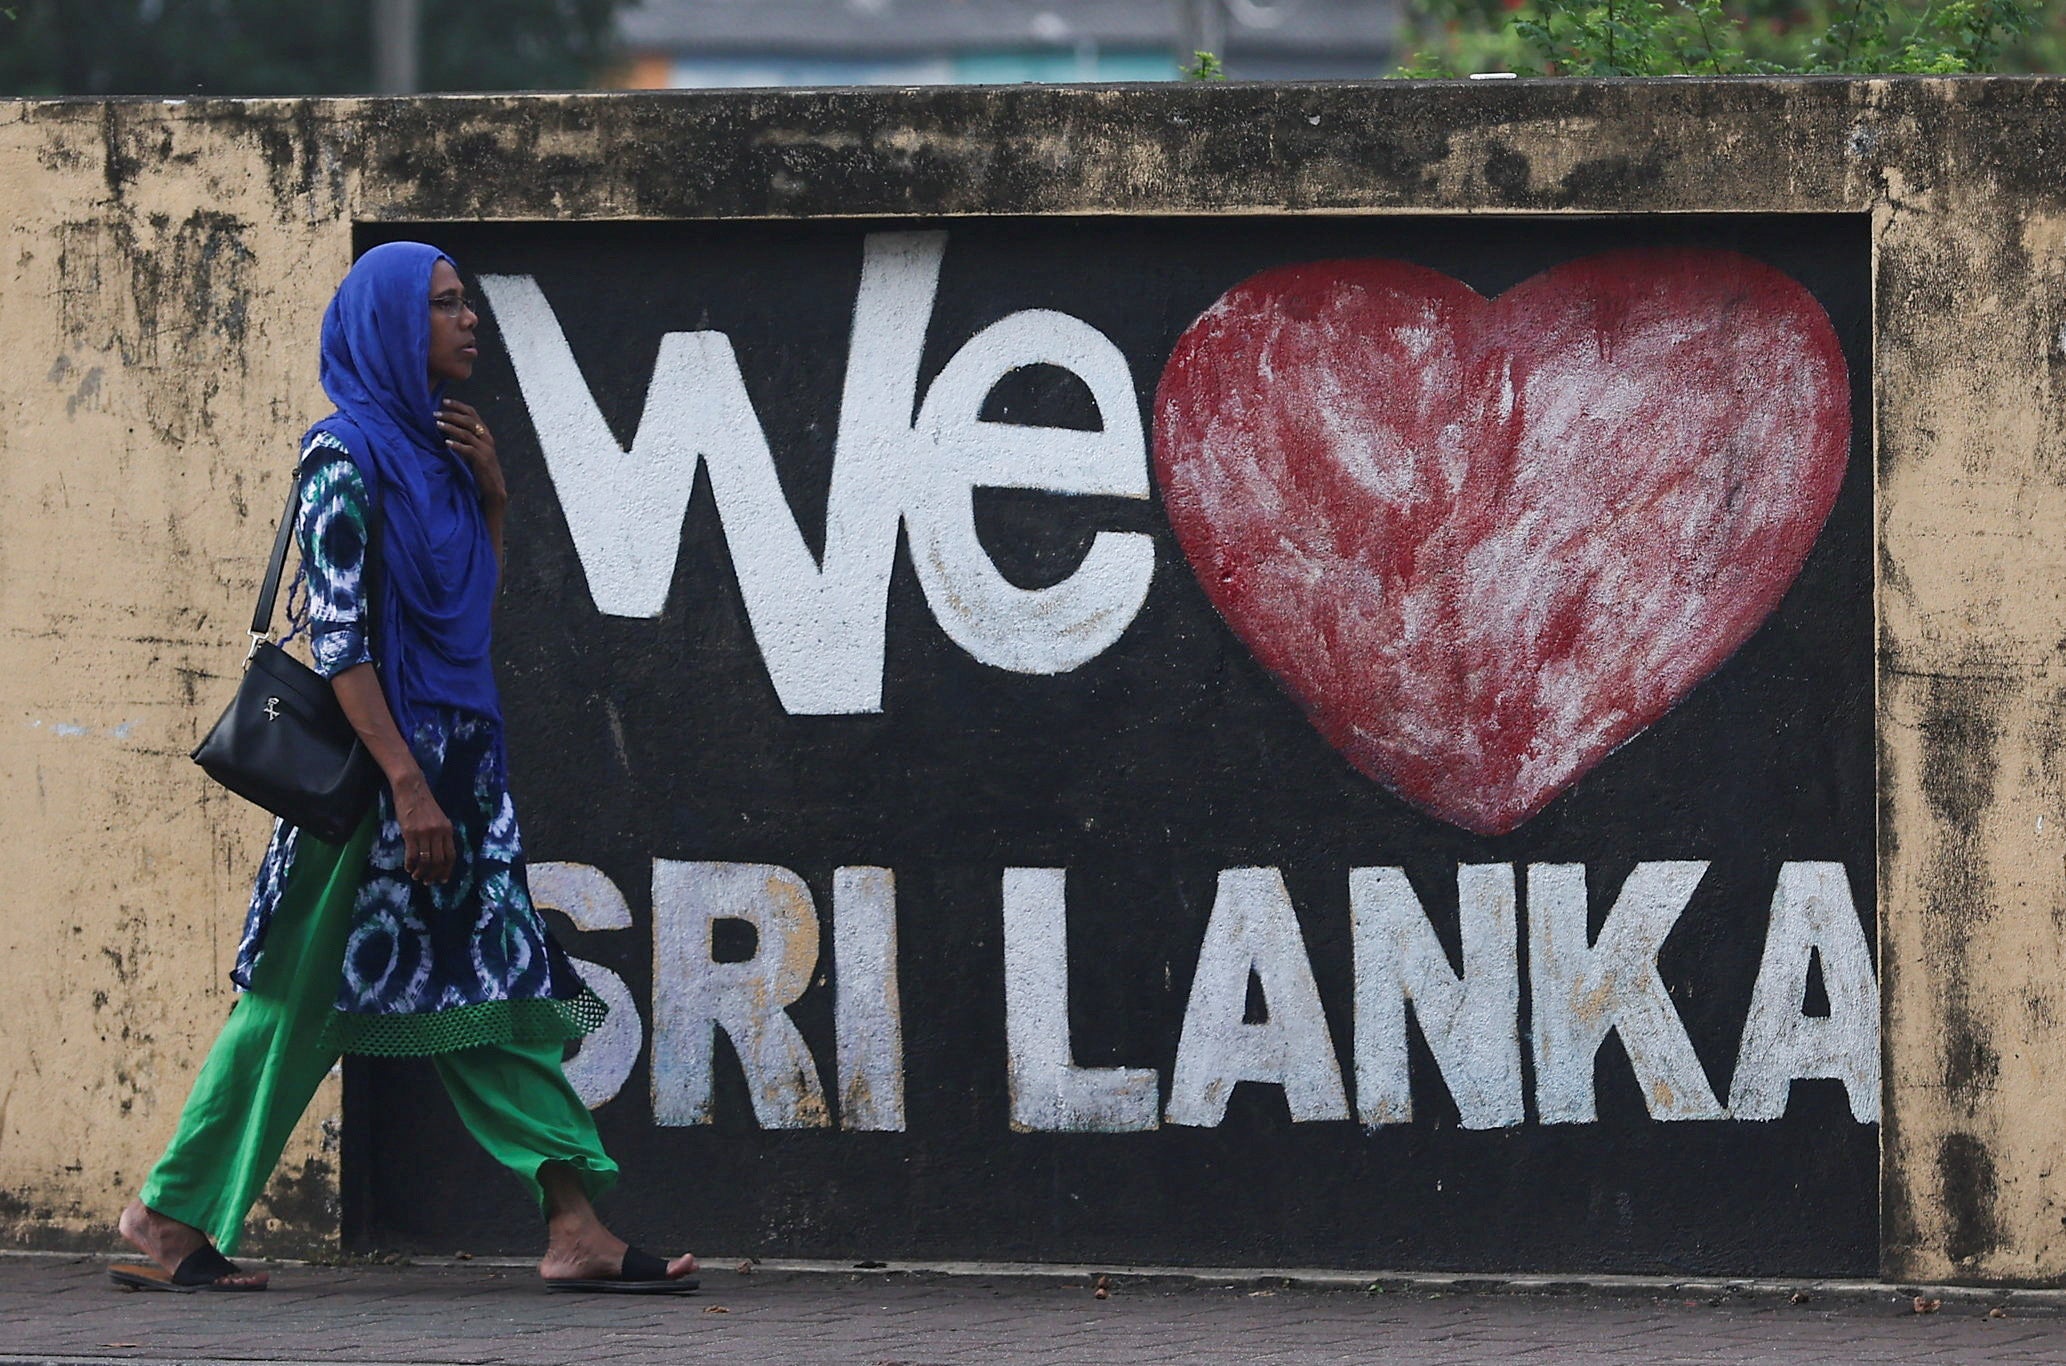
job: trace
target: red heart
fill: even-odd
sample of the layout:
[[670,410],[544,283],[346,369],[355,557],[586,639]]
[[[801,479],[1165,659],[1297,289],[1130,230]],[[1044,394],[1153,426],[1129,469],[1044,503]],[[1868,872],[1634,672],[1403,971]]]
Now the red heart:
[[1396,260],[1321,261],[1265,271],[1232,288],[1181,336],[1157,387],[1154,455],[1168,513],[1185,554],[1216,608],[1349,762],[1417,808],[1481,835],[1512,831],[1712,673],[1778,605],[1816,539],[1843,479],[1849,440],[1849,381],[1840,345],[1825,312],[1797,281],[1739,254],[1709,250],[1624,250],[1560,265],[1489,301],[1450,276]]

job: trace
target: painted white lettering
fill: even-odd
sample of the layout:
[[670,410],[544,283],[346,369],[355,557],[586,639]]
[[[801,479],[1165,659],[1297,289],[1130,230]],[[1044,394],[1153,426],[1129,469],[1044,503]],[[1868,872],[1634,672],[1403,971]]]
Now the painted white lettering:
[[[619,974],[597,963],[569,956],[574,969],[609,1009],[602,1026],[581,1040],[575,1053],[563,1064],[566,1078],[587,1108],[595,1109],[615,1098],[634,1065],[644,1042],[643,1026],[631,993]],[[541,861],[528,865],[528,887],[537,908],[562,911],[578,930],[589,932],[632,928],[633,917],[618,886],[596,867],[576,862]]]
[[1007,1072],[1012,1127],[1016,1130],[1118,1132],[1156,1129],[1159,1077],[1152,1069],[1079,1067],[1075,1064],[1068,1011],[1064,870],[1057,868],[1006,868],[1003,877],[1003,923]]
[[[1166,1115],[1169,1124],[1210,1127],[1220,1124],[1236,1083],[1249,1080],[1283,1087],[1293,1121],[1347,1120],[1350,1116],[1339,1065],[1291,899],[1278,869],[1253,867],[1222,870],[1182,1026]],[[1253,1024],[1244,1020],[1250,977],[1261,984],[1267,1019]]]
[[[819,924],[809,889],[795,872],[769,864],[653,861],[654,971],[652,1094],[656,1125],[679,1126],[711,1122],[715,1033],[723,1029],[741,1063],[756,1120],[765,1129],[827,1126],[829,1116],[818,1071],[802,1035],[785,1010],[809,987],[819,953]],[[754,952],[742,961],[715,961],[714,925],[725,918],[747,921],[758,937]]]
[[894,874],[889,868],[841,867],[834,871],[833,913],[836,1067],[840,1098],[839,1123],[845,1130],[902,1132],[906,1126],[902,1028],[897,969],[898,945]]
[[670,333],[663,337],[638,430],[628,453],[618,444],[583,377],[557,318],[533,276],[487,275],[480,279],[511,361],[596,608],[609,616],[658,617],[666,602],[679,549],[682,523],[702,455],[735,466],[766,450],[764,438],[744,399],[744,385],[727,339],[718,333]]
[[597,609],[612,616],[655,617],[665,607],[698,464],[704,460],[753,633],[782,706],[793,715],[879,712],[888,581],[896,543],[906,450],[889,436],[909,432],[918,355],[932,303],[941,249],[941,234],[883,234],[869,237],[857,304],[821,569],[790,512],[728,337],[716,331],[664,335],[637,434],[628,455],[608,429],[543,292],[529,276],[482,276],[481,285],[492,304]]
[[[1844,1083],[1853,1117],[1861,1123],[1877,1123],[1880,1117],[1879,993],[1870,952],[1842,863],[1796,862],[1782,865],[1772,901],[1770,925],[1738,1055],[1729,1104],[1733,1117],[1750,1120],[1776,1120],[1785,1112],[1794,1078],[1833,1078]],[[1802,1011],[1811,962],[1819,953],[1829,1015],[1810,1017]]]
[[1595,942],[1588,947],[1588,902],[1583,864],[1530,864],[1527,884],[1534,1056],[1539,1119],[1544,1123],[1582,1123],[1596,1120],[1594,1070],[1597,1051],[1610,1029],[1619,1033],[1652,1117],[1669,1121],[1725,1118],[1657,969],[1656,955],[1706,872],[1706,862],[1640,862],[1629,875]]
[[[919,440],[934,450],[935,477],[926,483],[927,501],[912,500],[908,513],[914,563],[929,604],[946,634],[980,662],[1024,673],[1053,674],[1076,668],[1101,653],[1118,639],[1144,603],[1154,568],[1153,540],[1141,533],[1100,532],[1074,573],[1048,588],[1022,589],[1000,575],[977,537],[973,492],[981,486],[1146,498],[1150,492],[1146,448],[1132,377],[1125,357],[1109,339],[1082,320],[1048,309],[1014,313],[980,331],[947,363],[929,390],[915,427]],[[997,382],[1015,369],[1041,364],[1068,369],[1088,386],[1103,424],[1097,432],[982,422],[980,408]]]
[[[610,616],[657,617],[667,602],[697,468],[705,464],[753,633],[781,704],[791,714],[857,714],[881,709],[887,592],[900,520],[909,525],[920,583],[943,630],[979,661],[1025,673],[1058,673],[1077,667],[1115,642],[1143,605],[1154,563],[1151,539],[1139,533],[1099,533],[1079,568],[1060,584],[1021,590],[1000,575],[975,535],[972,493],[978,486],[1148,497],[1146,446],[1130,371],[1116,345],[1081,320],[1047,310],[1020,311],[983,330],[950,359],[917,415],[917,372],[934,304],[945,233],[878,233],[866,237],[841,404],[822,561],[814,559],[788,505],[729,338],[715,330],[664,335],[630,452],[611,433],[544,293],[530,275],[482,276],[596,607]],[[1100,412],[1101,430],[1085,432],[981,422],[981,403],[1003,374],[1034,363],[1062,366],[1087,383]]]
[[1406,1005],[1410,1000],[1430,1049],[1467,1130],[1519,1125],[1525,1117],[1518,1029],[1519,992],[1515,874],[1512,864],[1461,865],[1456,873],[1463,972],[1456,973],[1402,868],[1352,868],[1349,883],[1355,964],[1355,1087],[1359,1117],[1367,1126],[1411,1121]]

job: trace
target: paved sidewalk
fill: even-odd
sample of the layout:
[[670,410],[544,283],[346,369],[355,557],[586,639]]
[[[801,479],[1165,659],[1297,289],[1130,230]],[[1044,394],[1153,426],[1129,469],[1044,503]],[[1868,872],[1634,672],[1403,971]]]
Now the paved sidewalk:
[[274,1264],[274,1287],[260,1296],[123,1293],[104,1279],[105,1258],[0,1257],[0,1363],[349,1363],[353,1366],[423,1366],[466,1363],[852,1363],[858,1366],[985,1366],[990,1363],[1401,1363],[1557,1363],[2066,1362],[2066,1318],[2055,1295],[2003,1296],[2004,1316],[1992,1316],[1986,1297],[1946,1297],[1939,1312],[1920,1316],[1895,1292],[1816,1293],[1799,1305],[1781,1288],[1724,1291],[1620,1284],[1609,1291],[1458,1293],[1427,1282],[1372,1290],[1165,1277],[1112,1277],[1109,1299],[1096,1300],[1089,1277],[877,1272],[709,1271],[701,1294],[667,1298],[549,1296],[523,1268],[480,1261],[348,1268]]

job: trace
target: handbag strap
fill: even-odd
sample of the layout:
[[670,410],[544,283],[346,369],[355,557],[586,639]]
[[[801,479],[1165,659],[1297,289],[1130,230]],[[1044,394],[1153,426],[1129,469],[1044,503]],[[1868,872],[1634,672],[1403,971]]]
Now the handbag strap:
[[287,552],[294,533],[300,493],[304,475],[301,464],[297,462],[296,473],[288,491],[287,498],[256,605],[250,629],[252,639],[251,654],[255,654],[259,646],[270,639],[270,629]]

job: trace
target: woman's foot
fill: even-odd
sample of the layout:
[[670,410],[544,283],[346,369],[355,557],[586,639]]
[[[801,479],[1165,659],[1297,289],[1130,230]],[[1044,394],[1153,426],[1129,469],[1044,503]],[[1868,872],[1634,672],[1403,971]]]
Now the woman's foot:
[[[550,1226],[547,1252],[539,1264],[539,1273],[545,1280],[609,1280],[618,1277],[623,1268],[628,1245],[592,1218],[585,1227],[560,1227],[558,1219]],[[666,1262],[666,1279],[677,1280],[690,1276],[699,1268],[694,1255],[684,1254]]]
[[[547,1281],[604,1281],[618,1279],[624,1271],[628,1245],[602,1225],[572,1169],[563,1163],[548,1163],[539,1170],[539,1180],[544,1191],[548,1213],[548,1250],[539,1264],[540,1275]],[[665,1262],[665,1280],[680,1280],[693,1274],[699,1267],[694,1255],[684,1254]]]
[[[175,1271],[188,1256],[210,1244],[201,1231],[148,1208],[136,1199],[123,1211],[118,1221],[118,1229],[124,1238],[168,1273]],[[269,1274],[262,1272],[240,1272],[218,1277],[213,1284],[237,1288],[257,1288],[268,1284]]]

